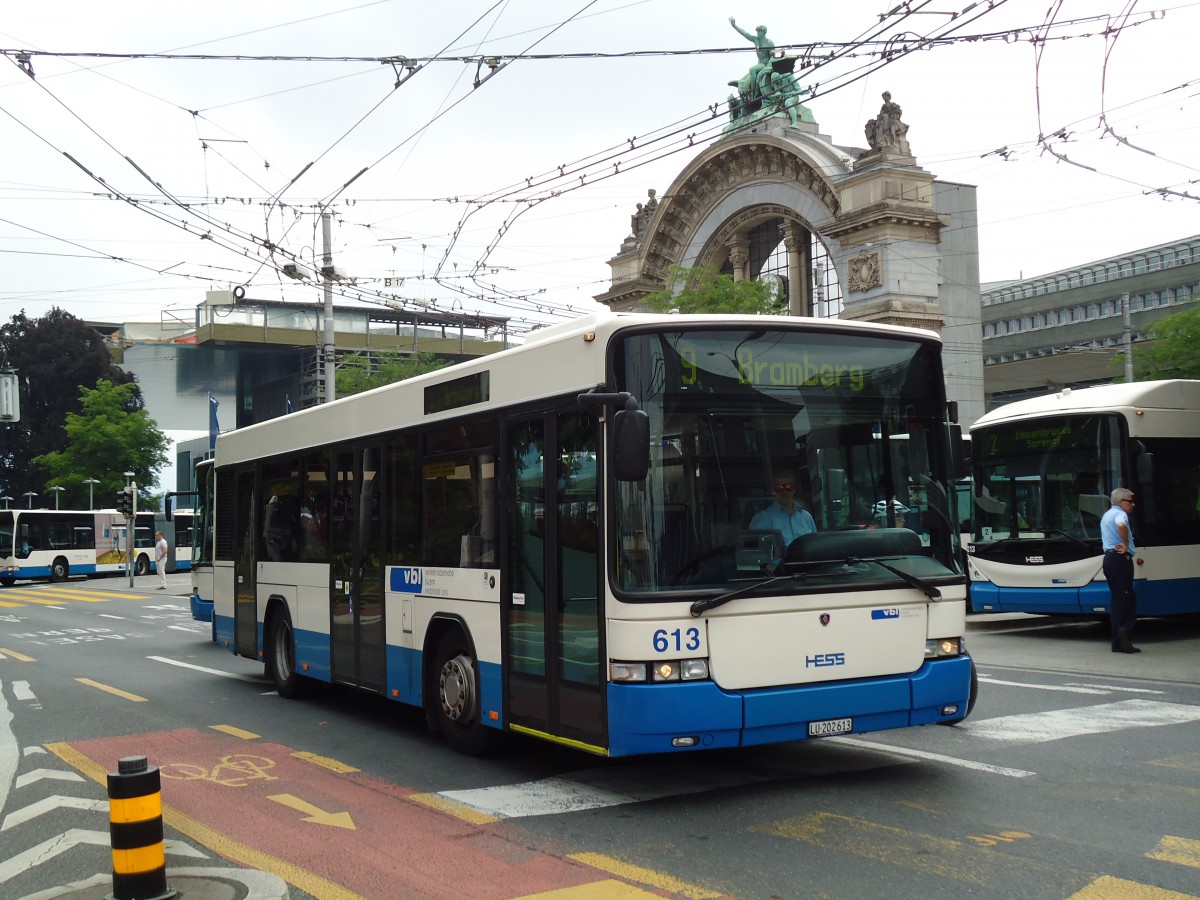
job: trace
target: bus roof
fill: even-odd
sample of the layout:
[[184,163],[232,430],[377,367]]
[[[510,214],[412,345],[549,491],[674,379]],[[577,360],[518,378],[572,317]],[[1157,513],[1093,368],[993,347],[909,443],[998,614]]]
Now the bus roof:
[[971,426],[972,431],[991,424],[1031,417],[1045,416],[1068,412],[1096,412],[1105,410],[1130,409],[1178,410],[1195,412],[1200,410],[1200,380],[1169,380],[1110,384],[1074,390],[1067,388],[1055,393],[1010,403],[986,413]]
[[[216,465],[223,466],[274,454],[296,451],[325,443],[332,435],[347,439],[391,431],[419,421],[429,422],[471,414],[488,408],[538,400],[576,391],[584,393],[605,381],[606,349],[613,334],[624,328],[643,326],[675,327],[736,326],[788,330],[839,331],[852,334],[940,343],[940,337],[932,331],[894,325],[785,316],[619,313],[604,310],[531,332],[524,344],[378,388],[219,435],[217,440]],[[427,389],[442,385],[463,385],[460,400],[481,382],[487,372],[487,395],[478,400],[452,401],[445,408],[429,411]]]

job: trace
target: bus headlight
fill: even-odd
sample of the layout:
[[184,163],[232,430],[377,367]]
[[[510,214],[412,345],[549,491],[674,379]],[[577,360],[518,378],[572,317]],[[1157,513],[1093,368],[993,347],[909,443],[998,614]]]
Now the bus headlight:
[[931,639],[926,642],[924,654],[926,659],[960,656],[962,652],[962,641],[960,637],[951,638]]
[[685,681],[705,680],[710,676],[707,659],[699,658],[695,659],[657,661],[653,663],[620,661],[610,661],[610,677],[613,682],[626,683]]

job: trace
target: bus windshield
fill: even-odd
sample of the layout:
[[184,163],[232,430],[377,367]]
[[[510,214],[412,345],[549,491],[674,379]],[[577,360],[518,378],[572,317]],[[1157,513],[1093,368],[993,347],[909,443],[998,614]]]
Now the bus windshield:
[[[614,585],[626,595],[724,589],[780,574],[798,575],[773,587],[776,592],[856,588],[897,578],[872,558],[922,579],[961,578],[957,552],[957,519],[949,505],[952,481],[948,440],[937,345],[917,340],[837,332],[684,328],[628,336],[616,349],[617,387],[634,395],[650,417],[652,465],[645,482],[618,483]],[[807,512],[795,514],[787,497]]]
[[986,547],[1003,541],[1048,539],[1086,544],[1100,539],[1099,521],[1109,506],[1108,491],[1122,483],[1119,451],[1122,441],[1119,417],[1111,414],[1060,415],[1048,420],[993,424],[974,438],[974,542],[977,552],[986,551]]

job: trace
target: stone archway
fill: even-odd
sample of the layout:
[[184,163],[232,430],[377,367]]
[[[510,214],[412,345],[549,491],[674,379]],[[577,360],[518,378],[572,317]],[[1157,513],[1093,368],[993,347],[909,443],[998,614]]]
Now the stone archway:
[[[664,288],[672,267],[716,266],[738,279],[760,277],[766,253],[755,253],[755,239],[774,228],[783,241],[777,270],[783,275],[791,315],[822,315],[924,328],[943,333],[948,393],[964,407],[966,422],[982,413],[982,377],[975,195],[973,186],[940,184],[910,156],[906,123],[899,121],[899,107],[884,101],[895,113],[894,131],[904,139],[863,149],[837,146],[811,122],[792,124],[784,114],[758,118],[709,145],[681,171],[661,198],[651,197],[650,213],[634,216],[632,231],[610,262],[611,287],[595,299],[616,311],[637,311],[642,297]],[[820,255],[828,273],[825,283],[813,275],[815,258]],[[835,304],[821,304],[831,296],[836,291]]]

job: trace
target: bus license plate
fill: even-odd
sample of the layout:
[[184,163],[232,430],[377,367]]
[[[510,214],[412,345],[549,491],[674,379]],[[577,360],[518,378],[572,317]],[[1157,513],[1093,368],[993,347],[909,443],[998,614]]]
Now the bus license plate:
[[845,734],[852,732],[852,718],[842,718],[837,719],[809,722],[808,733],[810,737],[816,737]]

